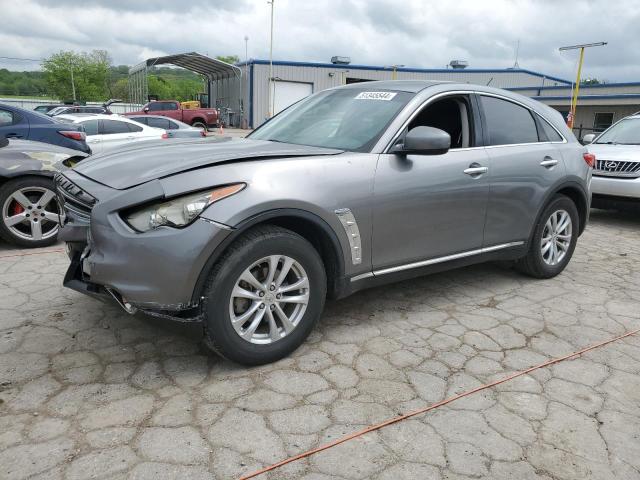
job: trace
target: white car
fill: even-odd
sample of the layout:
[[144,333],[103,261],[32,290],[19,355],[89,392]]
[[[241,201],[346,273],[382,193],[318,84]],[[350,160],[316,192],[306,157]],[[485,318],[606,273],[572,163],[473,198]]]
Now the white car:
[[596,155],[596,165],[593,171],[592,186],[592,206],[598,208],[625,209],[629,207],[635,207],[640,208],[640,111],[619,121],[599,135],[591,134],[583,136],[583,143],[588,144],[589,152]]
[[168,138],[167,132],[163,129],[155,128],[147,126],[119,115],[93,114],[76,114],[72,115],[59,115],[54,118],[80,124],[84,127],[86,134],[86,142],[90,147],[93,154],[98,154],[134,142],[156,139]]

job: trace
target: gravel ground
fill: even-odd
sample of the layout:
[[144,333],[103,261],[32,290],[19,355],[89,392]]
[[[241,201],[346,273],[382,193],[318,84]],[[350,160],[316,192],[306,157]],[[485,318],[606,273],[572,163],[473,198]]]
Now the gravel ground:
[[[303,347],[290,358],[269,366],[247,369],[221,360],[202,349],[199,328],[123,313],[119,309],[60,287],[68,261],[58,245],[53,253],[17,256],[24,252],[0,245],[0,479],[85,479],[231,479],[382,420],[424,406],[499,377],[640,327],[640,216],[596,211],[566,272],[552,281],[536,281],[492,265],[475,266],[363,292],[329,305],[321,323]],[[322,480],[333,479],[640,479],[640,336],[633,336],[466,398],[283,467],[257,478]]]

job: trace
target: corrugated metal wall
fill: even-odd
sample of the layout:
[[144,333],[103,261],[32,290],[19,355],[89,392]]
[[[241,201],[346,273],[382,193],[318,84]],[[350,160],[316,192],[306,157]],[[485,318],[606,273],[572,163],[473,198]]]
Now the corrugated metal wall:
[[[393,72],[389,69],[380,69],[349,67],[285,65],[273,64],[273,75],[276,80],[312,83],[314,93],[329,88],[344,84],[347,78],[353,78],[373,80],[392,80]],[[556,81],[518,70],[490,71],[456,70],[451,69],[443,71],[397,71],[396,75],[398,80],[442,80],[486,85],[489,81],[491,86],[506,88],[555,84]],[[252,122],[255,128],[267,119],[268,110],[269,64],[255,63],[250,66],[253,70]],[[245,99],[247,107],[249,99]]]

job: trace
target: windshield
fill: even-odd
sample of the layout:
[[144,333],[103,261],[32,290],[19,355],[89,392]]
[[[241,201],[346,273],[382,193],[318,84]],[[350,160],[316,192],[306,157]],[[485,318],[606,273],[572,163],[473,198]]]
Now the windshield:
[[256,139],[353,151],[369,151],[391,121],[412,97],[410,93],[361,88],[356,90],[350,88],[325,91],[307,98],[293,105],[256,130],[250,137]]
[[615,144],[636,145],[640,145],[640,118],[628,118],[622,120],[603,133],[597,140],[595,143],[600,144]]

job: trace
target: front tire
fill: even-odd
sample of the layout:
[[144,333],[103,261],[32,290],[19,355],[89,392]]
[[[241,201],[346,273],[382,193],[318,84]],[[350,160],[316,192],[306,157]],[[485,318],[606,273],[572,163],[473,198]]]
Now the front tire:
[[553,277],[559,274],[564,270],[571,258],[576,246],[579,229],[579,217],[577,209],[573,201],[564,195],[556,195],[545,208],[535,228],[527,255],[516,263],[516,269],[532,277],[544,279]]
[[48,178],[33,176],[29,176],[8,181],[0,187],[0,237],[5,240],[15,245],[30,248],[48,246],[56,242],[61,211],[56,196],[53,181]]
[[258,365],[273,362],[290,354],[307,338],[322,313],[326,294],[326,275],[322,261],[317,251],[306,239],[291,231],[275,226],[261,226],[248,231],[231,246],[214,267],[205,291],[205,342],[210,348],[226,358],[244,365]]

